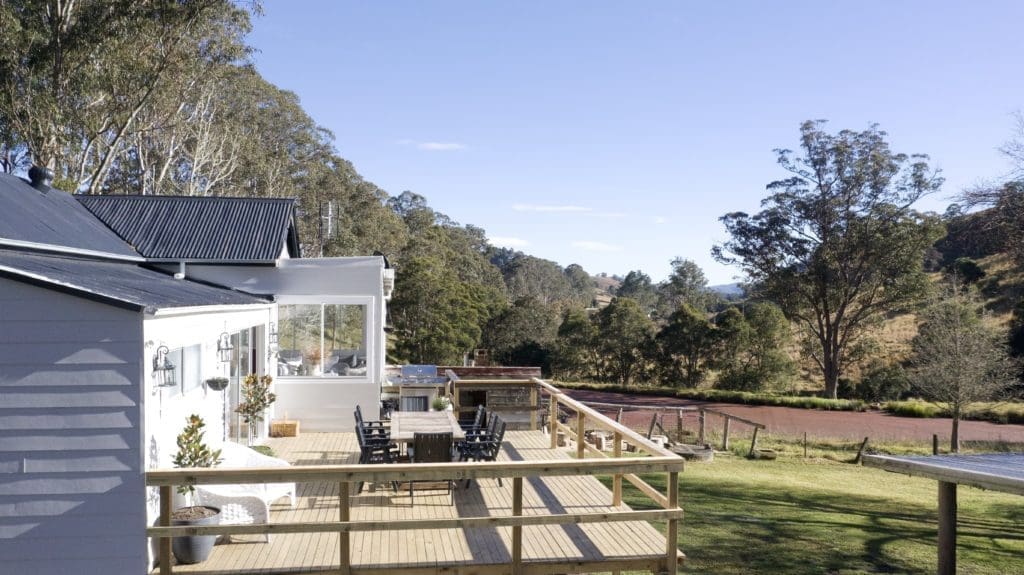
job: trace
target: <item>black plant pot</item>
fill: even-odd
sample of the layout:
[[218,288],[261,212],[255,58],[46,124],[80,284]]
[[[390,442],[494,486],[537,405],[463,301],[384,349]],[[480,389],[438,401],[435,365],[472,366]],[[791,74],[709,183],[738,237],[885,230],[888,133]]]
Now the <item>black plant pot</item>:
[[[186,564],[200,563],[208,558],[217,539],[217,535],[175,537],[172,541],[172,552],[179,563]],[[212,507],[205,507],[216,512],[208,517],[193,519],[180,519],[172,516],[171,525],[176,526],[186,525],[191,526],[201,526],[218,525],[220,520],[220,509]]]

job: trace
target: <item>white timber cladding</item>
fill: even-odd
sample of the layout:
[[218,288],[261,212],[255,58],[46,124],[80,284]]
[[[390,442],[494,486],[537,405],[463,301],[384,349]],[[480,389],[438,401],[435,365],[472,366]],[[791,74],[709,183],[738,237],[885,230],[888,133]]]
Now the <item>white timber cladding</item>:
[[[217,338],[223,332],[233,333],[253,327],[267,325],[272,315],[273,305],[223,307],[193,308],[184,313],[172,309],[145,316],[143,327],[144,354],[142,384],[146,398],[145,469],[171,468],[173,457],[177,450],[176,439],[191,414],[199,414],[206,424],[205,441],[215,449],[227,435],[225,392],[212,391],[203,384],[184,393],[170,391],[155,385],[152,358],[159,346],[164,345],[172,350],[199,345],[201,366],[199,370],[201,381],[216,376],[228,376],[228,366],[217,359]],[[146,495],[146,511],[149,525],[155,525],[159,517],[158,489],[152,487]],[[266,370],[266,341],[256,347],[263,351],[256,356],[260,359],[259,372]],[[266,437],[266,424],[273,416],[273,405],[264,422],[264,430],[259,436]],[[176,374],[180,389],[182,372],[179,368]],[[152,541],[150,551],[155,553],[156,542]]]
[[[191,278],[207,281],[256,294],[273,295],[277,304],[345,304],[366,306],[366,334],[367,368],[365,375],[337,377],[293,377],[275,376],[278,398],[275,408],[278,415],[301,421],[302,429],[310,431],[349,431],[352,425],[351,414],[357,404],[372,418],[378,411],[385,361],[385,335],[383,330],[386,313],[386,301],[384,295],[385,271],[383,257],[374,257],[295,259],[279,260],[276,266],[228,266],[188,264],[186,274]],[[272,356],[268,365],[268,373],[277,374],[277,358]],[[279,326],[276,311],[272,321]]]
[[0,572],[15,574],[79,574],[142,573],[147,567],[145,534],[146,517],[144,476],[143,415],[147,398],[142,392],[143,322],[141,313],[17,281],[0,278]]

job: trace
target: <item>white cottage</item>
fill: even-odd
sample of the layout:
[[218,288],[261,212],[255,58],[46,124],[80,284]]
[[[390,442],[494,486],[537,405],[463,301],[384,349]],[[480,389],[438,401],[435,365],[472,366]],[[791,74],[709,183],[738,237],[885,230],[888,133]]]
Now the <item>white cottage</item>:
[[[143,196],[75,196],[50,188],[42,170],[32,170],[33,182],[0,173],[0,573],[142,573],[149,567],[144,527],[156,519],[154,496],[144,489],[144,470],[170,465],[175,439],[189,413],[200,413],[207,422],[207,440],[248,442],[248,430],[235,413],[241,378],[250,373],[273,375],[278,400],[257,436],[266,437],[265,423],[278,416],[300,421],[303,430],[340,430],[349,427],[354,406],[376,413],[384,370],[384,318],[394,276],[382,257],[300,259],[293,200]],[[203,382],[216,375],[230,378],[227,390],[213,391]]]

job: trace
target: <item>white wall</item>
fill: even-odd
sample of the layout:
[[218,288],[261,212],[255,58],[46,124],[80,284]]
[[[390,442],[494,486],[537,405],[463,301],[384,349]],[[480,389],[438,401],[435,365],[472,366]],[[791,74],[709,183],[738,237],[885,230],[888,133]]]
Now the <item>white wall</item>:
[[[384,263],[382,257],[355,257],[351,258],[296,258],[279,261],[277,266],[218,266],[188,265],[186,272],[190,277],[213,282],[256,294],[273,294],[279,304],[337,303],[365,305],[367,314],[367,342],[368,368],[365,377],[276,377],[278,400],[275,406],[277,416],[300,420],[302,431],[350,431],[352,427],[352,412],[358,404],[369,417],[376,418],[384,375],[386,339],[383,329],[386,311],[384,292]],[[276,374],[276,358],[270,358],[269,373]]]
[[143,573],[146,568],[144,457],[142,443],[142,413],[146,398],[140,392],[142,346],[142,314],[10,280],[0,278],[0,572],[16,574],[76,574]]
[[[176,438],[185,426],[186,420],[193,413],[200,415],[206,423],[205,441],[214,448],[222,442],[226,431],[224,402],[226,393],[209,390],[203,385],[184,394],[172,395],[155,385],[152,367],[152,358],[160,344],[172,350],[197,344],[202,346],[201,359],[202,363],[201,376],[203,380],[216,376],[226,376],[225,366],[218,361],[216,344],[219,334],[225,331],[230,333],[269,322],[272,309],[270,305],[243,311],[204,311],[200,309],[193,313],[146,316],[140,341],[145,341],[143,386],[146,399],[146,469],[171,468],[174,455],[177,451]],[[155,525],[159,517],[158,489],[152,488],[146,493],[148,524]],[[273,417],[273,407],[263,425]],[[150,543],[150,552],[154,551],[155,541]]]

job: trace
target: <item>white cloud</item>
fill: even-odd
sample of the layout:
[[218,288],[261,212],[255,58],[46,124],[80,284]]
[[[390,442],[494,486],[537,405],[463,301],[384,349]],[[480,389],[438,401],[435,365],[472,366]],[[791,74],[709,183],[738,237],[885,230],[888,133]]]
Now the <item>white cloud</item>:
[[453,151],[462,150],[467,147],[463,144],[455,142],[431,142],[421,142],[416,145],[417,149],[428,151]]
[[653,220],[654,225],[655,224],[664,224],[668,222],[667,218],[659,216],[655,216]]
[[520,248],[528,246],[529,242],[521,238],[513,237],[499,237],[489,237],[488,242],[492,245],[497,247],[514,248]]
[[554,205],[532,204],[513,204],[512,209],[516,211],[531,212],[559,212],[564,213],[568,212],[581,213],[591,212],[593,208],[573,205]]
[[581,240],[572,242],[571,246],[588,251],[603,252],[614,252],[623,251],[621,246],[594,241],[585,241]]

